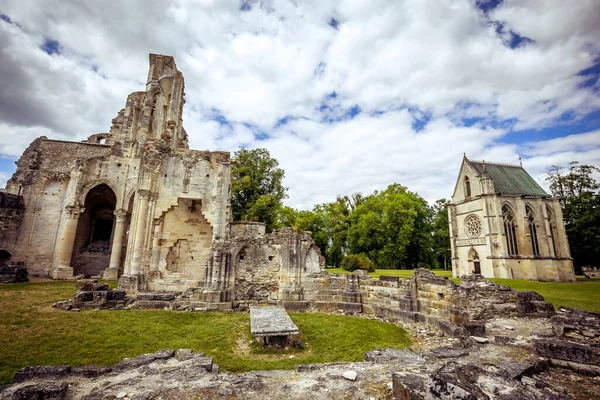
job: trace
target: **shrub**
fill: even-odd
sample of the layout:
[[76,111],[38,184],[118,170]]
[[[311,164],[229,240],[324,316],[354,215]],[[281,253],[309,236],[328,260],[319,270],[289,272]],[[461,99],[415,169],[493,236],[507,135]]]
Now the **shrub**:
[[352,272],[358,269],[365,270],[369,272],[375,272],[375,264],[369,259],[367,255],[363,254],[349,254],[343,261],[341,266],[344,270]]

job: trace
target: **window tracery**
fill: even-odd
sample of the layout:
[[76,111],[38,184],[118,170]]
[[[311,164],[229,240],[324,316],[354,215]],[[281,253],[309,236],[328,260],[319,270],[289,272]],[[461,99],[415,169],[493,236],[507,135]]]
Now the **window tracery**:
[[519,255],[516,234],[516,221],[513,213],[507,204],[502,207],[502,213],[504,225],[504,232],[506,239],[508,254],[512,256]]
[[477,215],[471,214],[465,218],[464,227],[465,225],[465,231],[468,236],[472,238],[476,238],[480,236],[482,231],[482,226],[481,221]]

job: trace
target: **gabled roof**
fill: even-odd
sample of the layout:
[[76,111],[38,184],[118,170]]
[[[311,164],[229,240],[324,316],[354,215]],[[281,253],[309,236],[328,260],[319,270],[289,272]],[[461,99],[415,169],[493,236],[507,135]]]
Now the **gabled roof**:
[[496,192],[505,195],[521,195],[544,196],[550,196],[520,165],[505,164],[471,160],[464,158],[467,162],[480,177],[484,172],[490,176],[493,181]]

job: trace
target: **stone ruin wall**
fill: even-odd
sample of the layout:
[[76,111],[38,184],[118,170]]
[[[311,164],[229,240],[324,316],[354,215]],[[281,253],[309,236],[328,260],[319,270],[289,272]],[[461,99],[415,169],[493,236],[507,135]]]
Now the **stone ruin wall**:
[[[0,192],[0,251],[4,250],[5,251],[12,255],[14,251],[14,247],[17,241],[20,227],[25,212],[25,208],[22,197],[4,192]],[[0,257],[1,258],[9,258],[8,257]]]
[[7,192],[22,197],[25,211],[18,232],[14,234],[14,261],[25,263],[31,275],[48,275],[48,271],[52,268],[57,247],[64,233],[65,208],[76,195],[78,188],[76,176],[82,169],[81,160],[91,160],[107,156],[110,152],[110,147],[102,145],[55,141],[42,137],[32,143],[17,162],[17,171],[7,183]]
[[302,301],[293,301],[282,299],[281,303],[289,310],[300,311],[312,308],[329,312],[341,310],[350,313],[364,313],[391,320],[405,320],[424,323],[437,327],[450,336],[462,336],[478,328],[472,321],[484,321],[498,316],[515,317],[551,317],[554,313],[554,307],[549,303],[545,302],[542,296],[534,292],[522,291],[515,291],[508,287],[490,282],[478,275],[464,278],[460,285],[446,278],[436,276],[428,270],[418,269],[412,278],[383,277],[373,279],[363,272],[345,275],[333,275],[326,272],[306,275],[302,287]]
[[[301,235],[291,230],[276,231],[262,238],[262,248],[255,239],[246,239],[240,243],[235,240],[217,253],[232,261],[248,244],[247,240],[254,240],[245,255],[268,264],[254,264],[254,269],[246,269],[251,264],[235,263],[233,268],[215,274],[227,279],[219,285],[188,289],[183,292],[137,292],[135,307],[197,311],[246,310],[255,305],[266,304],[281,304],[289,311],[344,312],[350,314],[364,313],[392,321],[421,322],[439,329],[450,337],[485,336],[484,321],[499,317],[550,317],[555,314],[554,307],[535,292],[513,290],[509,287],[488,281],[479,275],[465,277],[459,286],[445,277],[438,277],[428,270],[418,269],[412,278],[382,277],[374,280],[363,271],[346,275],[330,274],[326,271],[314,272],[309,271],[310,263],[294,264],[312,253],[311,242]],[[278,251],[282,260],[280,269],[273,264],[273,272],[269,274],[268,255]],[[301,244],[290,249],[289,244]],[[283,242],[276,241],[285,238]]]

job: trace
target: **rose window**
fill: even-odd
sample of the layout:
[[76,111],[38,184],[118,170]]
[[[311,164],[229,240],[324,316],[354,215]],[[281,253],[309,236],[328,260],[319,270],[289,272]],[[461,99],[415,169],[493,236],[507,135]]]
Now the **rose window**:
[[481,221],[478,216],[474,215],[469,215],[465,220],[465,230],[468,236],[472,238],[476,238],[480,236],[481,235],[482,227]]

